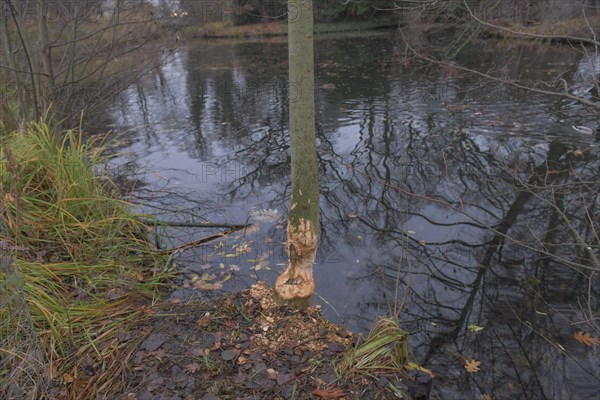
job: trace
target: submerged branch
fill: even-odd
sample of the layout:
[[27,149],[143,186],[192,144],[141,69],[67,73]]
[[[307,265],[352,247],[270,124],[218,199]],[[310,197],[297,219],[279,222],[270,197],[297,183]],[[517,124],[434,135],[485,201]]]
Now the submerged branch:
[[234,228],[226,230],[222,232],[205,237],[185,244],[174,248],[158,250],[157,254],[165,255],[169,255],[177,252],[181,252],[203,244],[217,239],[228,235],[243,228],[243,227]]
[[227,228],[237,230],[246,228],[250,226],[250,224],[234,224],[203,222],[197,223],[189,222],[167,221],[159,220],[143,219],[139,221],[148,226],[161,225],[175,227],[202,228]]

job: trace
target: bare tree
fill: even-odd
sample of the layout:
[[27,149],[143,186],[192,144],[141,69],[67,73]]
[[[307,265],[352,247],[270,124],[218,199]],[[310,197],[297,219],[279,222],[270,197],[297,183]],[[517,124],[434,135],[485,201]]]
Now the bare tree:
[[[33,118],[37,119],[49,110],[55,115],[56,119],[70,125],[77,124],[82,112],[89,114],[112,99],[149,69],[161,61],[161,53],[149,51],[150,45],[159,35],[159,29],[152,6],[144,1],[134,2],[116,1],[112,2],[80,1],[75,2],[59,0],[55,1],[40,0],[17,2],[13,0],[0,0],[2,24],[0,31],[0,45],[3,56],[0,66],[3,87],[10,87],[18,89],[2,97],[2,108],[11,114],[2,118],[6,120],[21,121]],[[144,49],[144,57],[139,56]]]

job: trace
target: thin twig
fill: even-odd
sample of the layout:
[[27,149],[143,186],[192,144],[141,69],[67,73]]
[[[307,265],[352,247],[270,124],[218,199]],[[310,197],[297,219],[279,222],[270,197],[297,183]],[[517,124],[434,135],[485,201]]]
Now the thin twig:
[[499,26],[488,22],[481,19],[476,16],[470,8],[466,0],[463,0],[463,4],[473,19],[482,25],[490,27],[494,29],[502,31],[507,32],[516,36],[529,37],[544,39],[555,40],[562,40],[572,42],[576,42],[581,43],[590,44],[594,46],[599,46],[600,42],[594,39],[582,37],[566,35],[553,35],[537,34],[520,31],[516,31],[508,28]]
[[193,241],[177,247],[169,249],[164,249],[157,252],[158,254],[162,254],[166,255],[171,254],[177,252],[182,252],[186,250],[200,245],[222,237],[226,236],[238,230],[242,229],[242,227],[236,228],[229,229],[220,233],[208,236],[198,240]]

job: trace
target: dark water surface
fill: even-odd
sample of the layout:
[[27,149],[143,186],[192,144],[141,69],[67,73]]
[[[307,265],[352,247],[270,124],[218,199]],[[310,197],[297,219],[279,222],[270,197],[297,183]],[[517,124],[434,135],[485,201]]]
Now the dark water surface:
[[[599,148],[594,138],[572,131],[571,125],[594,124],[577,105],[557,97],[542,97],[493,84],[477,81],[448,69],[405,60],[399,38],[391,33],[321,37],[316,43],[318,145],[321,171],[322,237],[315,272],[318,296],[313,299],[330,319],[366,333],[375,317],[395,309],[409,334],[414,358],[435,373],[432,398],[452,399],[554,399],[599,399],[600,395],[598,347],[587,347],[572,338],[577,331],[593,331],[588,315],[598,316],[599,278],[568,263],[590,264],[584,248],[569,235],[564,215],[598,255],[598,243],[591,241],[595,233],[585,228],[585,220],[598,221],[597,179],[600,175]],[[111,111],[122,155],[115,160],[149,212],[167,220],[242,223],[248,220],[259,224],[243,234],[184,252],[179,262],[191,280],[176,295],[203,297],[208,290],[194,290],[194,273],[204,279],[207,287],[233,291],[260,279],[272,283],[285,264],[285,223],[290,193],[287,82],[287,49],[284,39],[240,42],[191,42],[137,86],[132,86]],[[459,58],[466,65],[481,68],[507,64],[495,74],[539,80],[574,76],[581,55],[572,50],[528,44],[483,42],[465,50]],[[183,228],[174,231],[174,246],[220,231]],[[462,366],[469,359],[481,360],[480,373],[468,374]],[[592,183],[573,186],[576,180]]]

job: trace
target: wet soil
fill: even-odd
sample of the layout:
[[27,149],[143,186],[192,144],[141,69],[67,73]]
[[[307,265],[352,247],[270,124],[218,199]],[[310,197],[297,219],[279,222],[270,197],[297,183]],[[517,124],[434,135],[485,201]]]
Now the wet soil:
[[184,304],[168,304],[154,309],[152,317],[138,330],[127,335],[140,335],[140,346],[130,359],[130,375],[131,389],[120,398],[131,400],[167,399],[204,400],[233,399],[395,399],[402,395],[404,399],[428,399],[428,385],[421,382],[415,373],[375,371],[371,376],[352,375],[341,377],[336,369],[336,362],[358,341],[351,332],[324,319],[318,307],[302,308],[275,304],[271,289],[260,283],[241,292],[208,302]]

